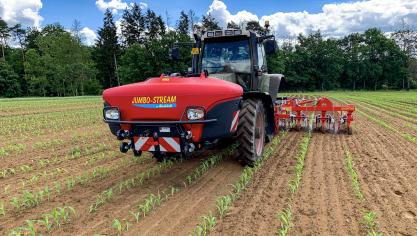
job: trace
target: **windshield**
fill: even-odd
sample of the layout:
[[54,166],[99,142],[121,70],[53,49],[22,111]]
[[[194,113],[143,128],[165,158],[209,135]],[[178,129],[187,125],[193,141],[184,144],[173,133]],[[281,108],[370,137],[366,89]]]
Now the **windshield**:
[[204,45],[202,63],[202,69],[206,70],[210,73],[250,73],[250,65],[249,44],[248,40],[239,40],[241,41],[223,42],[206,42]]

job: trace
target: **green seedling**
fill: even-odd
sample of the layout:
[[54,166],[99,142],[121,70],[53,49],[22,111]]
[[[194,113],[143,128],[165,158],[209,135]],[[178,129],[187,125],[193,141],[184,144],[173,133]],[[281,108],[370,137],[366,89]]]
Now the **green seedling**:
[[277,217],[281,223],[280,229],[279,229],[278,233],[280,236],[284,236],[287,235],[292,226],[292,222],[291,224],[292,218],[292,212],[290,207],[288,207],[281,212],[277,214]]
[[217,208],[220,215],[220,218],[223,218],[225,214],[228,210],[230,206],[232,199],[230,195],[226,195],[226,196],[221,197],[217,199]]
[[4,203],[2,200],[0,203],[0,216],[5,216],[6,212]]
[[54,217],[50,214],[43,214],[43,216],[41,220],[37,220],[43,225],[44,225],[45,228],[48,233],[52,230],[52,228],[53,224],[51,220]]
[[346,169],[350,177],[353,190],[354,190],[356,196],[360,201],[364,201],[364,196],[361,189],[360,184],[358,177],[358,175],[354,167],[352,158],[351,154],[347,151],[345,151],[345,157]]
[[128,220],[124,219],[123,218],[123,223],[118,219],[114,219],[112,226],[112,228],[116,230],[117,231],[117,235],[122,235],[123,231],[128,231],[130,226],[130,222]]
[[30,236],[36,236],[35,223],[35,221],[31,220],[27,220],[25,221],[26,225],[25,227],[24,227],[26,231],[28,231]]
[[140,218],[141,212],[136,212],[130,211],[130,213],[134,218],[137,224],[139,222]]
[[381,233],[377,232],[376,227],[376,213],[372,211],[367,211],[369,212],[365,212],[363,218],[364,222],[368,229],[368,236],[378,236],[382,235]]

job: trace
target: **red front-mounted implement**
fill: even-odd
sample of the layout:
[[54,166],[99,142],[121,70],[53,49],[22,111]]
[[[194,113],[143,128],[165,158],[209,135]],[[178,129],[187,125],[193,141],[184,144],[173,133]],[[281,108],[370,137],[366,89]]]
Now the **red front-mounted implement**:
[[323,98],[311,99],[287,98],[282,98],[275,108],[275,113],[276,127],[279,129],[295,129],[300,130],[301,128],[308,129],[313,129],[323,131],[329,131],[337,133],[340,132],[352,133],[351,123],[353,120],[352,114],[355,110],[355,106],[350,104],[346,105],[334,105],[331,100],[321,97]]

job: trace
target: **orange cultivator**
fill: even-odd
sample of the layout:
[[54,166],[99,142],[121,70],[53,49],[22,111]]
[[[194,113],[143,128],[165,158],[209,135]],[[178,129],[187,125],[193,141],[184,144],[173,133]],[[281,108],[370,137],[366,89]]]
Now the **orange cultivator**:
[[335,133],[344,132],[350,134],[352,133],[351,122],[353,119],[352,114],[355,110],[355,105],[335,105],[327,98],[308,99],[290,98],[281,98],[275,108],[276,127],[279,129],[293,129],[300,130],[301,128],[306,129],[310,129],[319,130],[323,132],[330,131]]

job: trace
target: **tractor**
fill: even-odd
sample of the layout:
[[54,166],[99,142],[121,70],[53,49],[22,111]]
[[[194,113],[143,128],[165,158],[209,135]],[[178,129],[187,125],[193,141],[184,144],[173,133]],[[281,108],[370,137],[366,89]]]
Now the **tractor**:
[[[296,119],[301,120],[301,114],[289,115],[288,109],[282,110],[286,103],[281,100],[277,102],[277,94],[283,75],[268,73],[266,55],[275,53],[277,45],[273,35],[260,35],[254,32],[240,29],[208,30],[194,35],[195,41],[192,46],[192,67],[187,75],[172,74],[148,79],[145,81],[108,89],[103,92],[104,107],[103,112],[104,121],[109,125],[111,131],[121,142],[120,151],[124,153],[131,149],[136,157],[145,152],[151,152],[157,160],[180,154],[186,156],[195,151],[211,148],[223,140],[232,138],[238,140],[238,158],[243,164],[252,165],[262,158],[264,146],[279,131],[282,120]],[[174,47],[171,51],[171,58],[179,59],[179,47]],[[330,118],[325,116],[318,119],[327,124]]]

